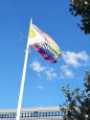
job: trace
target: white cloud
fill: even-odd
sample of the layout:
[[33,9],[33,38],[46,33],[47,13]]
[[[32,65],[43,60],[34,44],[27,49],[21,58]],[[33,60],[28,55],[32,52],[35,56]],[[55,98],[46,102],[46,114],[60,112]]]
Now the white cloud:
[[73,72],[71,70],[67,69],[64,71],[63,72],[64,76],[66,77],[73,78],[74,76]]
[[41,75],[46,76],[47,79],[50,80],[54,79],[57,75],[56,71],[52,68],[44,66],[40,63],[37,61],[35,61],[30,64],[30,68],[38,74],[40,75],[43,74]]
[[45,69],[45,67],[41,65],[38,61],[34,61],[34,63],[33,61],[31,65],[30,63],[30,66],[34,71],[39,73],[44,71]]
[[54,69],[51,68],[51,69],[46,70],[45,72],[47,76],[48,80],[51,80],[55,78],[56,76],[57,78],[57,74],[54,70]]
[[67,51],[63,53],[63,57],[64,61],[66,64],[66,65],[70,65],[74,67],[78,67],[84,63],[88,62],[89,60],[89,56],[85,51],[77,52],[76,52]]
[[69,67],[64,65],[61,67],[61,72],[60,70],[61,73],[61,77],[63,78],[67,78],[65,77],[69,78],[73,78],[74,76],[74,72],[68,68]]
[[75,52],[71,51],[64,51],[63,54],[63,56],[62,56],[64,60],[64,64],[60,67],[60,72],[61,78],[74,78],[75,76],[75,74],[73,70],[75,70],[72,68],[76,67],[76,68],[88,65],[89,63],[89,58],[90,60],[88,53],[87,55],[86,51]]
[[41,85],[39,85],[38,84],[37,89],[42,90],[45,88]]
[[82,60],[87,62],[89,59],[89,55],[84,51],[78,53],[78,58]]

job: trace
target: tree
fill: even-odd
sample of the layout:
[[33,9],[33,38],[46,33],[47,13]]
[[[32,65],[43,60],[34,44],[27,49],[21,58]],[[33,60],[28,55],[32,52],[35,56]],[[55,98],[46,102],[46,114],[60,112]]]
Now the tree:
[[86,75],[84,86],[85,87],[83,91],[79,89],[78,88],[72,91],[69,87],[67,88],[63,87],[64,94],[66,98],[65,106],[61,108],[63,109],[62,110],[64,113],[64,120],[90,120],[90,74],[89,71]]
[[70,13],[74,16],[80,16],[81,18],[81,24],[79,24],[80,29],[86,34],[90,34],[90,0],[70,0],[70,5],[69,3],[70,8],[69,9]]

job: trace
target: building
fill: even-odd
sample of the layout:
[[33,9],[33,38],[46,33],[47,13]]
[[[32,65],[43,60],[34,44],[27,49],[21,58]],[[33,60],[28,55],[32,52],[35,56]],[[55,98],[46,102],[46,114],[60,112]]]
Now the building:
[[[32,108],[28,109],[22,109],[21,112],[21,116],[20,114],[21,120],[62,120],[63,117],[63,113],[60,111],[59,107],[46,107],[48,108],[44,107],[42,108],[34,108],[30,109]],[[16,120],[16,110],[14,109],[0,109],[0,120]]]

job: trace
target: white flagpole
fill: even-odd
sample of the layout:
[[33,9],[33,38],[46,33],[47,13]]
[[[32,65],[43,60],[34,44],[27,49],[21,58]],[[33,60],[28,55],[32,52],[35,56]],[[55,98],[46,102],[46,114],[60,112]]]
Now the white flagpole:
[[[31,39],[28,39],[25,53],[25,59],[23,67],[22,76],[21,83],[19,96],[17,109],[16,116],[16,120],[19,120],[20,118],[20,114],[22,103],[23,96],[25,83],[26,75],[27,63],[28,61],[29,49],[30,51],[29,46],[29,40]],[[32,23],[32,19],[30,22],[30,27]]]

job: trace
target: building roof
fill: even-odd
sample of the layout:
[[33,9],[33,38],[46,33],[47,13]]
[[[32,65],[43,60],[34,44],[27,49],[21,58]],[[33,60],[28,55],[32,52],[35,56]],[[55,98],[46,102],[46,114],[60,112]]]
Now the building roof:
[[[40,111],[38,112],[42,111],[41,112],[45,111],[43,112],[48,111],[46,112],[50,111],[54,112],[52,111],[60,111],[60,107],[59,106],[55,106],[53,107],[39,107],[27,108],[23,108],[22,107],[21,112],[26,111],[30,111],[28,112],[32,111],[30,112]],[[16,112],[16,109],[0,109],[0,112]]]

